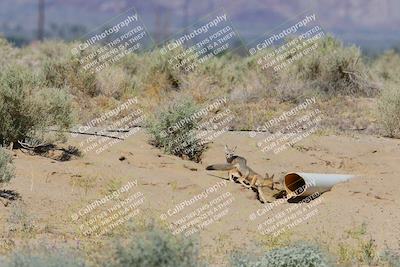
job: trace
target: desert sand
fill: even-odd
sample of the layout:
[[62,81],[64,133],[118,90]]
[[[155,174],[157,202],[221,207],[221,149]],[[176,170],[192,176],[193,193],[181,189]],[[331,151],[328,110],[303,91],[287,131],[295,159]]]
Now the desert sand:
[[[256,139],[249,137],[248,132],[227,132],[215,139],[203,155],[201,163],[196,163],[166,154],[148,144],[148,137],[144,130],[140,131],[99,154],[92,151],[72,160],[63,162],[40,156],[32,156],[17,150],[12,151],[16,170],[16,178],[4,188],[18,193],[30,213],[34,215],[38,229],[34,239],[44,238],[73,240],[78,238],[80,221],[74,222],[70,216],[95,200],[107,195],[107,186],[114,180],[118,180],[121,185],[137,180],[138,185],[132,190],[143,193],[145,199],[141,206],[141,212],[132,220],[143,220],[145,216],[161,222],[160,216],[179,203],[189,199],[226,178],[228,173],[221,171],[211,172],[204,169],[209,164],[225,162],[223,145],[238,146],[237,154],[247,158],[249,166],[261,174],[267,172],[279,179],[290,171],[355,174],[359,177],[337,185],[311,202],[317,203],[317,211],[307,219],[276,237],[291,242],[298,240],[311,240],[333,248],[348,238],[345,233],[364,225],[366,230],[365,234],[374,240],[379,250],[387,247],[398,249],[400,245],[400,160],[400,140],[361,135],[347,136],[323,136],[315,134],[305,139],[294,146],[278,154],[264,153],[256,146]],[[256,193],[236,183],[227,181],[215,197],[228,192],[232,200],[228,205],[228,211],[195,235],[201,240],[202,255],[216,264],[226,261],[226,256],[231,250],[250,246],[256,242],[271,238],[261,234],[258,225],[278,212],[293,207],[299,208],[308,204],[290,203],[281,203],[268,212],[253,220],[249,217],[268,206],[258,201]],[[6,218],[11,213],[11,205],[0,208],[0,225],[5,229],[7,222]],[[81,135],[69,139],[67,145],[77,145],[89,137]],[[183,215],[204,204],[205,200],[198,200],[194,205],[186,208],[179,214]],[[180,217],[171,216],[167,221],[166,226]],[[81,181],[89,181],[83,187]]]

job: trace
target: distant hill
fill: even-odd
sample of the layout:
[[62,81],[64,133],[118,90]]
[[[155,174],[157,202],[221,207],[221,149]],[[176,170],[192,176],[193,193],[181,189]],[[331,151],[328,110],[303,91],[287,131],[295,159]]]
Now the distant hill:
[[[65,39],[75,39],[130,7],[135,7],[151,32],[156,40],[161,40],[183,28],[186,22],[191,24],[201,17],[221,7],[226,10],[232,21],[245,39],[253,39],[303,11],[311,8],[315,10],[326,31],[332,33],[347,43],[354,43],[368,49],[386,49],[400,43],[400,1],[394,0],[352,0],[342,1],[334,0],[312,1],[307,0],[293,1],[271,0],[221,0],[217,1],[207,0],[202,1],[186,0],[112,0],[46,0],[46,36],[51,37],[57,37]],[[2,0],[0,4],[0,32],[12,39],[23,41],[30,41],[36,35],[37,0]],[[185,20],[185,3],[188,7],[188,19]]]

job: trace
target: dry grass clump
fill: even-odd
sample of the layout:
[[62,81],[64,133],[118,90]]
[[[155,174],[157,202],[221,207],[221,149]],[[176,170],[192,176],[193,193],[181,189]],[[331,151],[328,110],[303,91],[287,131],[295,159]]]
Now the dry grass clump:
[[391,137],[400,137],[400,89],[399,84],[393,84],[387,83],[383,89],[379,98],[378,107],[380,122],[382,125],[386,136]]
[[399,77],[400,69],[400,54],[395,52],[394,50],[391,50],[384,53],[375,60],[372,64],[372,71],[378,78],[379,79],[383,81],[393,81],[399,83],[400,83],[400,75]]
[[378,114],[379,122],[383,129],[383,135],[390,137],[400,137],[400,79],[399,75],[400,71],[400,55],[392,50],[383,54],[372,63],[372,71],[381,82],[382,86],[378,100]]
[[71,91],[72,94],[77,94],[76,91],[85,93],[89,97],[93,97],[98,96],[100,92],[96,85],[96,75],[87,71],[83,70],[77,58],[70,58],[62,60],[54,59],[50,59],[46,61],[43,67],[43,73],[46,84],[51,87],[56,87],[58,88],[67,86]]
[[288,69],[288,74],[296,78],[300,78],[304,82],[315,90],[330,95],[349,95],[357,97],[360,96],[372,96],[376,95],[377,91],[370,79],[370,75],[366,66],[362,58],[361,50],[357,47],[353,46],[349,47],[345,47],[341,42],[330,36],[328,36],[317,41],[318,47],[308,55],[302,57],[294,63],[292,67]]
[[15,48],[10,44],[0,35],[0,65],[1,67],[5,67],[14,62],[18,51],[19,50]]
[[121,99],[122,96],[133,90],[133,87],[130,78],[127,74],[122,68],[118,67],[112,68],[107,68],[100,72],[96,76],[96,85],[97,89],[101,95],[103,95],[107,97],[111,97],[115,99]]

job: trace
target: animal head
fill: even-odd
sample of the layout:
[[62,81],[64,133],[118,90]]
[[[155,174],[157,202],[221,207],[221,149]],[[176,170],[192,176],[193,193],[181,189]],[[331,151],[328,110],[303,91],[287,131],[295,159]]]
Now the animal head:
[[225,147],[225,155],[227,159],[232,158],[234,155],[235,157],[235,151],[237,147],[236,145],[233,149],[230,149],[226,144]]
[[274,174],[271,176],[270,177],[268,173],[266,173],[265,178],[264,180],[263,178],[262,187],[263,187],[267,186],[271,188],[272,189],[274,189]]
[[271,176],[270,177],[268,173],[265,174],[265,179],[268,180],[269,180],[273,181],[274,175],[274,174]]

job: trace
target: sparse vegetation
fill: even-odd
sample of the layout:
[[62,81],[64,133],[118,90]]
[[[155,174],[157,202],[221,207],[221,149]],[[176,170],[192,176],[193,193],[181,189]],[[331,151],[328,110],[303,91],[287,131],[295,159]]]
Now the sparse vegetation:
[[398,83],[400,82],[400,78],[398,74],[400,73],[400,55],[399,53],[394,51],[395,50],[389,50],[380,56],[373,62],[372,69],[373,73],[376,75],[379,80],[384,81],[394,81]]
[[[318,105],[322,112],[334,115],[326,121],[324,127],[333,124],[338,130],[345,130],[349,128],[368,128],[369,133],[378,133],[383,127],[385,132],[394,131],[388,125],[392,111],[379,111],[386,114],[382,116],[372,112],[362,113],[353,111],[361,109],[374,110],[378,103],[376,96],[379,92],[380,82],[392,84],[388,87],[398,88],[400,82],[397,76],[399,65],[399,54],[393,50],[370,62],[364,59],[359,48],[354,46],[350,47],[345,46],[338,40],[329,35],[317,41],[317,47],[308,55],[300,58],[287,67],[276,73],[257,70],[256,58],[252,57],[245,58],[234,54],[227,53],[222,56],[209,59],[192,71],[176,68],[167,62],[183,49],[176,49],[172,52],[163,53],[158,49],[142,54],[131,54],[124,57],[115,65],[95,74],[82,70],[78,61],[92,51],[90,49],[72,57],[69,50],[75,45],[52,41],[41,43],[36,47],[28,47],[21,49],[14,48],[2,39],[0,46],[8,59],[10,53],[19,60],[10,59],[4,66],[9,69],[16,65],[35,66],[35,75],[26,78],[30,81],[31,94],[45,87],[50,87],[71,95],[74,109],[78,111],[78,122],[86,121],[107,109],[112,108],[131,96],[139,96],[146,112],[151,113],[157,110],[163,99],[179,96],[193,99],[198,105],[227,95],[230,100],[227,107],[231,109],[236,119],[230,126],[234,129],[248,130],[253,129],[294,106],[306,97],[319,95]],[[350,97],[355,107],[343,103],[344,97]],[[40,86],[34,86],[34,76],[39,77]],[[341,124],[351,125],[344,128]]]
[[7,257],[0,257],[1,266],[8,267],[74,267],[97,266],[104,266],[123,267],[127,266],[150,267],[196,267],[205,266],[204,262],[200,259],[198,246],[193,239],[183,238],[177,237],[166,231],[154,226],[147,225],[143,232],[135,232],[131,238],[114,238],[103,244],[105,249],[107,246],[107,252],[100,255],[88,255],[88,251],[84,251],[71,244],[56,243],[47,241],[41,241],[37,244],[26,245],[19,249],[14,251]]
[[308,56],[303,57],[294,64],[287,74],[297,77],[307,85],[302,87],[311,87],[318,92],[326,93],[331,96],[336,95],[367,96],[372,96],[376,95],[377,91],[373,85],[366,66],[362,59],[362,55],[360,49],[354,46],[350,47],[344,47],[342,43],[331,36],[327,36],[317,42],[318,48]]
[[25,205],[25,204],[20,201],[17,201],[12,203],[11,207],[11,211],[10,215],[7,219],[8,224],[9,228],[8,231],[12,232],[16,232],[17,231],[22,233],[26,236],[32,236],[36,227],[34,217],[30,214]]
[[14,168],[12,164],[12,158],[4,149],[0,148],[0,187],[2,183],[6,183],[10,181],[11,179],[15,177]]
[[374,240],[368,235],[367,230],[367,226],[364,222],[361,225],[352,229],[347,230],[342,242],[338,243],[338,249],[336,254],[338,255],[338,262],[345,266],[353,266],[356,264],[366,264],[369,266],[374,266],[378,265],[383,262],[380,258],[378,254],[376,245]]
[[306,244],[299,244],[286,247],[279,248],[273,249],[261,256],[257,256],[250,253],[243,254],[243,253],[234,254],[231,259],[231,263],[233,267],[261,267],[265,266],[284,267],[296,267],[300,266],[305,267],[316,267],[333,266],[329,257],[320,249],[318,247]]
[[97,177],[85,176],[74,176],[76,177],[71,177],[70,184],[73,188],[76,187],[83,189],[83,190],[86,196],[90,189],[94,187],[96,183]]
[[18,251],[13,252],[9,259],[0,259],[5,265],[1,266],[8,267],[83,267],[88,266],[82,258],[78,255],[65,248],[57,248],[53,246],[51,247],[49,246],[45,248],[43,246],[41,249],[35,248],[25,248]]
[[381,261],[385,262],[390,267],[400,267],[400,253],[398,252],[393,251],[395,250],[386,249],[382,254],[380,257]]

